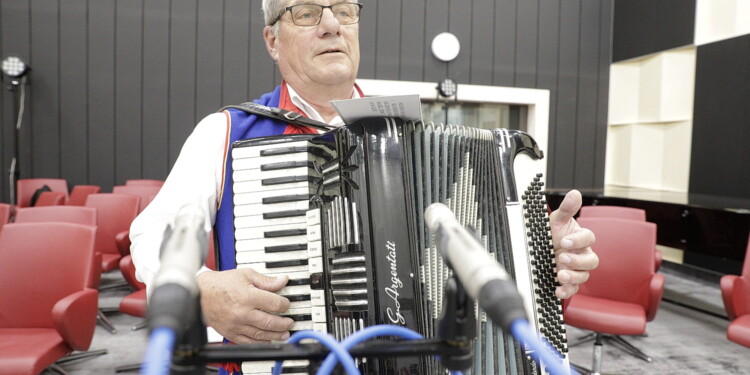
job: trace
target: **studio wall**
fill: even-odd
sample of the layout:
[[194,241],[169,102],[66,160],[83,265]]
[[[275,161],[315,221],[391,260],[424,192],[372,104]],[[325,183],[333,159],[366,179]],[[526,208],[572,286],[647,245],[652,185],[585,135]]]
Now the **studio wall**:
[[[263,24],[259,0],[64,0],[4,0],[0,2],[0,56],[18,55],[33,67],[26,93],[26,110],[21,129],[21,177],[52,177],[68,179],[70,185],[95,183],[106,191],[130,178],[165,178],[191,129],[203,117],[226,104],[244,102],[272,89],[281,79],[261,40]],[[436,82],[448,76],[463,84],[540,88],[551,91],[548,187],[599,188],[603,186],[609,68],[611,56],[612,1],[558,0],[472,0],[366,1],[360,26],[361,57],[360,78]],[[7,172],[13,152],[13,108],[11,92],[3,89],[0,95],[0,163],[2,167],[1,201],[8,202]],[[435,34],[450,30],[461,41],[461,55],[448,65],[433,58],[428,46]]]

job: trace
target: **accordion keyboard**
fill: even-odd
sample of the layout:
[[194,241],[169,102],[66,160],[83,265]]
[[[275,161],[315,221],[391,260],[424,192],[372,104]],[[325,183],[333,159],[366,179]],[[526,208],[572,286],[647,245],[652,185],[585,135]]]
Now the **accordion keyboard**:
[[[261,144],[234,148],[232,152],[236,262],[238,268],[250,268],[262,274],[273,276],[289,276],[289,283],[277,293],[290,300],[290,308],[281,315],[293,318],[292,332],[310,329],[326,333],[326,318],[324,292],[316,282],[323,271],[321,256],[320,227],[319,209],[310,209],[309,201],[320,178],[313,167],[321,159],[308,149],[306,140],[297,142]],[[270,373],[274,363],[269,361],[243,363],[243,373]],[[285,361],[283,370],[285,374],[299,373],[304,375],[309,364],[306,360]]]

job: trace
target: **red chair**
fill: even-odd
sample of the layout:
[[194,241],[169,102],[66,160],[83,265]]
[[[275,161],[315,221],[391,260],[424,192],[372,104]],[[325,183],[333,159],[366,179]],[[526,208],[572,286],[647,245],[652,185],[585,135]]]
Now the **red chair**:
[[109,193],[100,193],[98,194],[90,194],[87,198],[85,206],[97,209],[97,233],[96,250],[102,254],[102,272],[109,272],[117,267],[121,258],[128,253],[128,247],[118,244],[125,241],[129,241],[128,236],[130,225],[139,212],[139,197],[130,195]]
[[65,223],[7,224],[0,234],[0,290],[0,368],[0,374],[38,374],[74,350],[87,350],[91,344],[96,326],[98,291],[89,287],[90,273],[94,272],[94,255],[95,229],[87,226]]
[[50,191],[46,191],[41,193],[36,201],[34,206],[37,207],[47,206],[64,205],[66,198],[66,194],[60,192]]
[[92,194],[101,193],[101,187],[96,185],[75,185],[72,189],[68,200],[66,203],[67,205],[80,206],[84,206],[88,195]]
[[741,275],[726,275],[721,278],[720,283],[721,292],[727,315],[731,322],[727,330],[727,338],[731,341],[750,348],[750,236],[749,234],[746,254]]
[[0,203],[0,230],[2,230],[2,227],[9,222],[10,216],[11,208],[10,204]]
[[27,207],[31,206],[31,201],[36,191],[46,185],[53,191],[64,193],[67,200],[68,192],[68,185],[66,179],[36,178],[32,178],[30,179],[19,179],[16,184],[16,206],[21,207]]
[[[584,206],[580,208],[579,217],[607,217],[627,219],[642,221],[646,221],[646,211],[643,209],[619,206],[598,205],[594,206]],[[655,270],[658,271],[663,261],[663,256],[662,252],[655,248]]]
[[[578,293],[569,299],[564,312],[564,322],[569,325],[596,332],[592,337],[582,341],[596,340],[592,373],[601,373],[601,355],[602,343],[604,339],[622,347],[629,353],[634,354],[647,361],[651,361],[650,357],[623,339],[618,335],[643,335],[646,331],[646,323],[654,319],[660,303],[664,287],[664,276],[656,273],[653,266],[654,252],[656,240],[656,225],[652,223],[616,218],[593,218],[579,217],[578,222],[582,227],[590,229],[596,236],[594,251],[598,254],[600,262],[598,268],[590,272],[590,279],[580,286]],[[581,341],[571,344],[578,345]]]
[[125,181],[125,186],[154,186],[159,187],[163,186],[164,182],[163,180],[149,179],[130,179]]
[[140,197],[140,205],[139,212],[143,211],[146,207],[154,198],[161,188],[160,186],[142,186],[136,185],[132,186],[124,185],[113,186],[113,193],[134,195]]

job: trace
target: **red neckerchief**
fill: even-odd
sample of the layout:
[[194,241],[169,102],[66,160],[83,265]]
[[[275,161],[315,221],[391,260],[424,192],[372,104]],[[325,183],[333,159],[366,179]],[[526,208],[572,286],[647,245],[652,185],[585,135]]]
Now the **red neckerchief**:
[[[279,104],[279,108],[299,113],[305,115],[301,109],[293,103],[288,91],[287,84],[282,80]],[[283,134],[314,134],[318,133],[318,130],[313,128],[292,124],[288,124]],[[355,83],[354,87],[357,91],[360,97],[364,97],[362,90]]]

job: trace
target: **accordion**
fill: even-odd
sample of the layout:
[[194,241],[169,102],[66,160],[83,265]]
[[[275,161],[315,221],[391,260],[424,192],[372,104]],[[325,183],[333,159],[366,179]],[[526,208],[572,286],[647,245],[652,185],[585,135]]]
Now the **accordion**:
[[[423,219],[425,208],[435,201],[449,206],[461,224],[474,228],[488,252],[511,273],[523,298],[530,323],[559,351],[558,359],[568,368],[566,338],[560,302],[555,296],[554,256],[539,164],[542,154],[534,140],[523,131],[502,129],[486,130],[470,127],[405,121],[397,118],[368,118],[319,135],[288,135],[242,140],[231,145],[236,259],[238,268],[247,267],[268,275],[289,275],[290,282],[279,293],[291,301],[287,315],[296,321],[292,330],[312,329],[329,333],[339,340],[367,326],[391,323],[413,329],[428,338],[435,337],[441,313],[446,279],[451,275]],[[544,374],[546,369],[533,363],[524,346],[494,325],[477,308],[473,366],[469,374]],[[363,358],[357,362],[363,374],[440,374],[448,372],[436,359],[425,357]],[[307,360],[284,361],[283,373],[314,373],[314,366]],[[243,373],[271,373],[272,362],[244,362]]]

